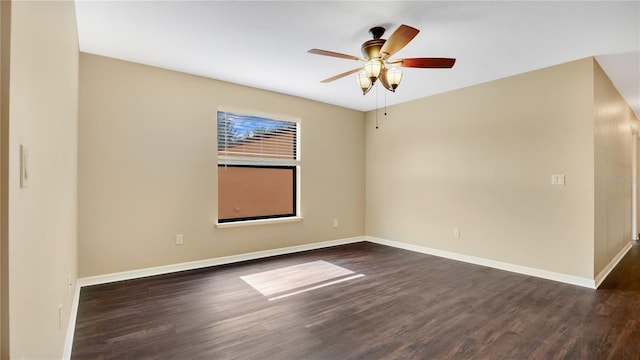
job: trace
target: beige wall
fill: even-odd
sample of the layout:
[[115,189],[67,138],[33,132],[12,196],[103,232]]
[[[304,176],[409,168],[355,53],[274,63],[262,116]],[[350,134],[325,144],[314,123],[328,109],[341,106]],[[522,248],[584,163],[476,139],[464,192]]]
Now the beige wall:
[[631,126],[639,129],[636,118],[628,105],[615,88],[600,66],[594,60],[594,105],[593,112],[595,127],[594,131],[595,147],[595,215],[594,272],[596,277],[615,256],[631,240],[631,177],[632,137]]
[[[374,112],[367,113],[366,132],[366,235],[585,278],[593,279],[594,185],[593,60],[585,59],[390,107],[386,118],[379,114],[380,128],[376,130]],[[566,174],[566,186],[551,186],[551,174]],[[460,228],[461,238],[453,238],[453,228]]]
[[[284,95],[93,55],[80,54],[79,181],[79,272],[82,277],[171,264],[364,235],[364,113]],[[301,192],[303,221],[236,228],[215,228],[217,205],[216,111],[220,107],[236,113],[238,109],[281,118],[301,119]],[[175,236],[184,233],[184,246],[175,246]],[[340,227],[332,228],[333,218],[339,219]]]
[[[77,120],[78,98],[78,49],[74,2],[29,2],[18,1],[11,4],[11,24],[9,144],[9,222],[10,340],[11,357],[17,359],[59,359],[62,355],[74,289],[67,284],[67,275],[75,284],[76,274],[77,222]],[[21,189],[19,183],[19,147],[22,143],[29,148],[29,168],[30,178],[28,188]],[[59,309],[62,305],[62,323],[59,327]]]

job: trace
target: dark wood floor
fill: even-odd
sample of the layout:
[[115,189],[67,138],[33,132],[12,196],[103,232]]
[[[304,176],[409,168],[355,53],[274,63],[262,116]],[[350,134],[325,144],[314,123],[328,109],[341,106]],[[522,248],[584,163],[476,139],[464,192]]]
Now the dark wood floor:
[[[262,260],[83,288],[81,292],[72,359],[423,359],[640,359],[640,247],[635,245],[598,291],[368,243],[358,243]],[[366,276],[272,301],[246,284],[239,276],[322,259]]]

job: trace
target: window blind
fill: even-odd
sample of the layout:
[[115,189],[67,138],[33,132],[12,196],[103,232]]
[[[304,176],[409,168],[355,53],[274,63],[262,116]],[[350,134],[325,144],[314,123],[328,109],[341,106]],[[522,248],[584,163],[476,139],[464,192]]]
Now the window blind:
[[298,137],[298,123],[293,121],[278,120],[261,117],[237,114],[223,111],[218,111],[218,164],[236,164],[271,165],[275,164],[282,165],[297,165],[299,160]]

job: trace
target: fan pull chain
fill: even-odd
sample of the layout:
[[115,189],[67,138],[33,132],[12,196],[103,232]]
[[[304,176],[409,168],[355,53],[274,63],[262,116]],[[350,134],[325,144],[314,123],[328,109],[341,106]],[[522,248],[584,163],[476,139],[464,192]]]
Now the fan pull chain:
[[384,105],[385,111],[384,109],[385,113],[384,111],[385,118],[387,115],[387,93],[385,90],[384,95]]

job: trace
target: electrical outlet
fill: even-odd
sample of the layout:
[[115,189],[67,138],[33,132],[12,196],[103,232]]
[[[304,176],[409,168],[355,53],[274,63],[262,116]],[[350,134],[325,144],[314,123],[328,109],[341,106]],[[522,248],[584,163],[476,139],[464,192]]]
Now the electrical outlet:
[[339,223],[338,219],[333,219],[333,227],[335,228],[339,227]]
[[175,241],[176,245],[183,245],[183,234],[178,234],[176,235],[176,239]]
[[453,231],[453,237],[458,238],[460,238],[460,229],[456,228],[454,228]]
[[565,185],[565,175],[563,174],[554,174],[553,176],[552,174],[551,183],[553,185]]

